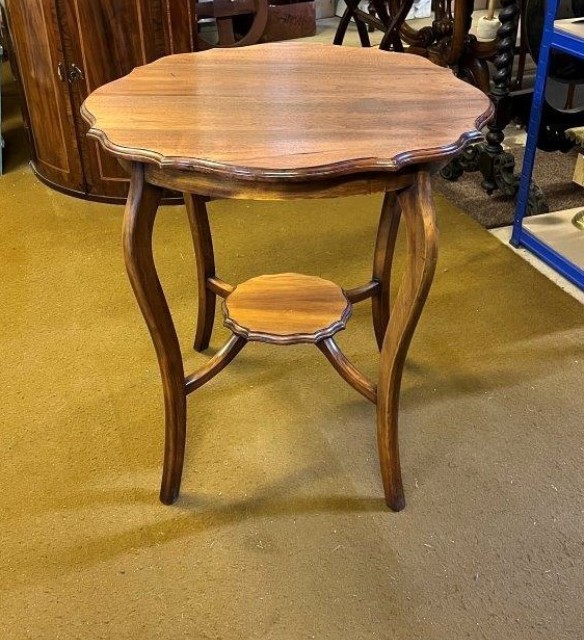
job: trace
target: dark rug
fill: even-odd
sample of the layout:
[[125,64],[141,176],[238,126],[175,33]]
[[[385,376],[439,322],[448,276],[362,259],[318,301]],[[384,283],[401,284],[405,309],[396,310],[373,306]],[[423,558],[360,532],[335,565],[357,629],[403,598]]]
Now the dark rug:
[[[491,228],[512,224],[515,212],[515,200],[496,193],[489,197],[481,187],[482,175],[478,172],[465,174],[456,182],[449,182],[436,175],[434,179],[434,189],[442,194],[457,207],[464,211],[486,228]],[[584,189],[572,181],[578,149],[574,148],[569,153],[537,151],[534,172],[534,180],[543,191],[551,212],[580,206],[584,203]],[[520,173],[523,161],[524,147],[518,144],[509,144],[508,149],[516,159],[516,173]]]

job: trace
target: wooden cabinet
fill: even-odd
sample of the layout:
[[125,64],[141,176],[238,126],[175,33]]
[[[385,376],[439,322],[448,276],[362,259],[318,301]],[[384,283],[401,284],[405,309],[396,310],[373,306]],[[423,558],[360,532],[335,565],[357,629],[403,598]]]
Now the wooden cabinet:
[[25,117],[32,148],[31,165],[39,178],[55,188],[77,196],[101,200],[125,200],[128,188],[127,177],[116,161],[102,151],[95,142],[86,138],[87,125],[79,116],[79,109],[86,96],[99,86],[128,73],[136,66],[148,63],[163,55],[194,50],[196,39],[192,0],[6,0],[7,23],[13,49],[12,53],[25,101]]

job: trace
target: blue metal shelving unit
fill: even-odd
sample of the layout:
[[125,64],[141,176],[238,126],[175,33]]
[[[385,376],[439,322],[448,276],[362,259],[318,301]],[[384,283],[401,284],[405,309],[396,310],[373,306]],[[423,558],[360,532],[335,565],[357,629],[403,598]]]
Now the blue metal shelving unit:
[[[524,226],[523,221],[527,211],[529,193],[535,157],[548,73],[548,68],[551,50],[554,49],[584,59],[584,20],[555,20],[558,6],[558,0],[548,0],[538,63],[524,159],[511,242],[516,247],[522,246],[529,250],[579,288],[584,289],[584,270],[561,254]],[[584,235],[583,233],[582,252],[584,257]]]

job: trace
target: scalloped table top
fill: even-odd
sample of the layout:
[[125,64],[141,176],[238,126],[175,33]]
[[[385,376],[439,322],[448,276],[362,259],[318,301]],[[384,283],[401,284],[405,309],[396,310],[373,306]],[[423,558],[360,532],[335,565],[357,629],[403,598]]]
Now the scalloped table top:
[[104,148],[120,158],[226,177],[260,179],[331,177],[369,171],[397,171],[403,167],[447,158],[481,137],[479,130],[492,115],[491,102],[481,91],[456,78],[450,70],[441,68],[419,56],[368,49],[290,42],[258,45],[235,49],[218,49],[164,57],[96,90],[84,102],[81,113],[90,125],[89,135],[98,139]]

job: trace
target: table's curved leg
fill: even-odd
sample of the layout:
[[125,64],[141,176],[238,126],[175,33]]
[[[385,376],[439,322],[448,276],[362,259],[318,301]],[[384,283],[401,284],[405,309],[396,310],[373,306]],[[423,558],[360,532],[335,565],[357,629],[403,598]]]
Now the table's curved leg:
[[208,279],[215,276],[215,265],[213,245],[205,198],[185,193],[184,197],[192,236],[196,261],[198,289],[198,313],[194,344],[194,350],[201,352],[208,348],[212,334],[216,305],[216,294],[209,288]]
[[374,255],[372,279],[380,283],[379,288],[372,297],[372,314],[374,331],[379,350],[381,350],[390,315],[390,297],[391,269],[400,218],[400,214],[396,196],[394,192],[386,192],[381,210]]
[[132,172],[129,195],[124,217],[123,234],[124,257],[129,278],[155,347],[162,378],[165,408],[165,453],[160,498],[163,503],[171,504],[178,498],[184,457],[186,422],[186,401],[184,367],[176,332],[154,263],[152,244],[153,227],[161,196],[161,190],[145,182],[143,165],[135,162]]
[[391,316],[383,342],[378,383],[377,432],[380,461],[387,506],[398,512],[405,506],[399,458],[398,431],[398,414],[400,389],[403,368],[408,348],[426,299],[434,274],[437,257],[438,237],[431,191],[430,176],[426,171],[419,171],[412,186],[398,194],[398,200],[406,226],[407,246],[406,265],[400,288],[391,312]]

